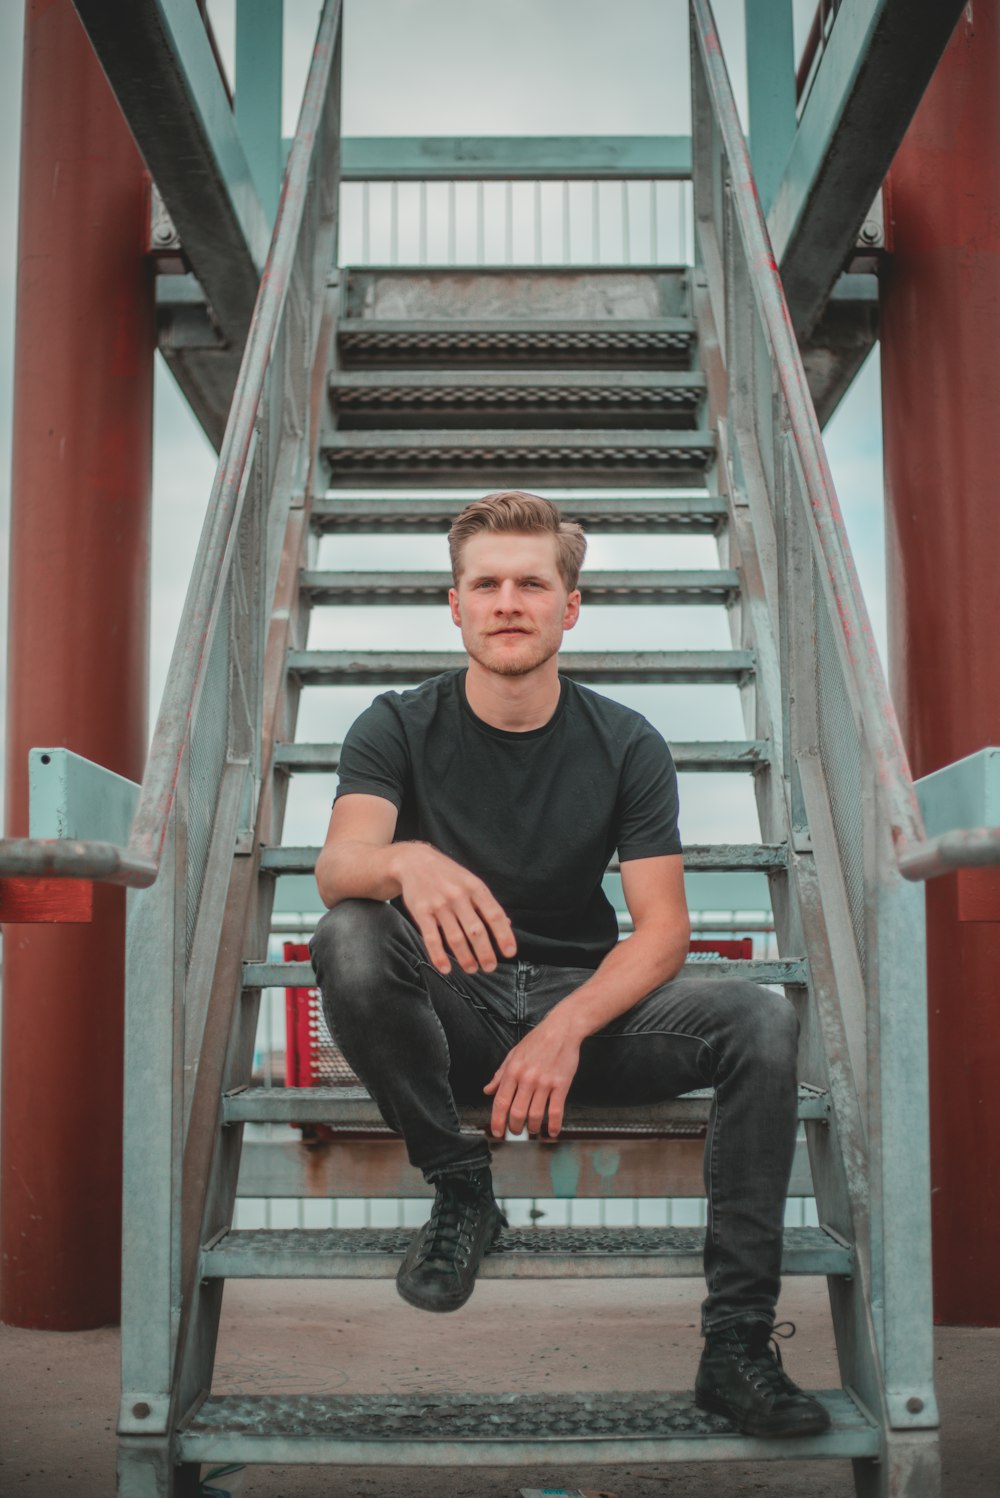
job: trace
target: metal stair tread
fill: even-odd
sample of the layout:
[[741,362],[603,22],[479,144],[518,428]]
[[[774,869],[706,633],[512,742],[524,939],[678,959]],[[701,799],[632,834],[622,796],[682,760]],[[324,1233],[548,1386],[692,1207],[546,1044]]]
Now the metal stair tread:
[[[703,1273],[704,1228],[700,1227],[533,1227],[504,1230],[480,1267],[479,1278],[696,1277]],[[202,1250],[201,1273],[206,1278],[392,1278],[413,1237],[414,1227],[382,1228],[318,1228],[230,1230]],[[854,1268],[853,1248],[822,1227],[797,1227],[783,1230],[782,1274],[851,1276]]]
[[765,1458],[872,1457],[880,1454],[879,1430],[845,1389],[813,1391],[831,1413],[832,1428],[823,1435],[777,1440],[740,1436],[724,1418],[698,1410],[690,1393],[600,1391],[577,1394],[515,1392],[346,1395],[209,1395],[181,1422],[176,1455],[183,1461],[321,1462],[334,1464],[413,1465],[562,1465],[570,1463],[748,1460]]
[[[559,500],[564,517],[581,522],[589,533],[662,534],[717,534],[728,521],[727,502],[718,496],[641,496],[625,497],[590,497]],[[333,493],[316,499],[311,514],[311,528],[321,534],[443,534],[469,500],[445,496],[423,497],[340,496]]]
[[339,397],[350,392],[427,394],[431,400],[453,387],[484,393],[507,390],[514,392],[599,390],[604,393],[624,392],[675,393],[700,397],[705,391],[705,375],[698,370],[628,370],[614,369],[558,370],[538,369],[502,371],[487,369],[452,369],[436,366],[429,370],[334,370],[329,373],[328,388]]
[[[678,771],[724,772],[734,770],[753,770],[769,761],[769,743],[765,740],[743,741],[693,741],[673,742],[670,746],[675,766]],[[340,743],[302,743],[280,742],[275,745],[274,763],[296,773],[332,773],[338,770],[341,747]]]
[[[709,684],[728,683],[743,685],[753,676],[755,661],[754,652],[746,650],[675,651],[564,652],[559,659],[566,674],[581,682],[598,683]],[[425,651],[291,650],[286,657],[287,670],[296,674],[301,685],[322,685],[418,683],[430,677],[460,668],[467,661],[464,653],[456,651]]]
[[[804,959],[736,959],[712,961],[688,961],[681,970],[684,976],[702,975],[713,978],[741,978],[763,985],[804,985],[807,980],[807,965]],[[309,962],[262,962],[244,962],[243,971],[243,986],[246,990],[270,987],[315,987],[315,975]]]
[[348,361],[411,362],[502,360],[517,361],[541,360],[575,362],[596,359],[628,362],[687,363],[696,337],[693,319],[683,316],[627,319],[619,318],[563,319],[554,317],[488,319],[343,317],[337,328],[338,348],[343,359]]
[[[689,871],[733,872],[783,869],[787,867],[787,848],[785,844],[754,843],[750,844],[688,844],[683,853],[685,868]],[[264,845],[261,857],[261,869],[269,872],[284,874],[313,873],[320,851],[319,845],[284,845],[273,847]],[[615,872],[619,867],[616,860],[609,863],[609,872]]]
[[[374,1100],[362,1086],[277,1087],[251,1086],[223,1095],[223,1123],[230,1124],[239,1122],[308,1124],[317,1123],[348,1128],[383,1127],[383,1121]],[[568,1105],[563,1132],[610,1133],[641,1130],[651,1131],[683,1125],[700,1127],[708,1121],[713,1092],[705,1088],[662,1103],[612,1109],[574,1104]],[[802,1082],[798,1088],[798,1119],[827,1119],[831,1111],[827,1092]],[[483,1127],[490,1116],[487,1106],[462,1106],[459,1111],[463,1126]]]
[[[662,602],[727,604],[740,594],[739,573],[728,568],[693,570],[595,570],[581,574],[580,587],[585,604],[641,604]],[[315,604],[383,605],[397,603],[445,603],[453,580],[447,571],[340,571],[304,569],[300,575],[301,590]]]

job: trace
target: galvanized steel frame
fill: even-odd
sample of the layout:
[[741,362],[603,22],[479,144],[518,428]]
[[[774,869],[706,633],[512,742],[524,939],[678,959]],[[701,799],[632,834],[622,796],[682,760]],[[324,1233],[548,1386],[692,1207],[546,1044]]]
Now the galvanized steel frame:
[[[756,192],[708,0],[691,0],[696,225],[706,288],[701,314],[703,343],[719,347],[709,398],[721,426],[720,486],[730,494],[734,539],[744,565],[743,608],[757,613],[737,643],[753,643],[758,656],[757,701],[748,702],[748,731],[759,735],[770,718],[772,785],[760,791],[763,836],[787,836],[790,849],[788,889],[774,901],[779,933],[809,957],[813,991],[804,1019],[804,1053],[831,1091],[837,1147],[812,1129],[811,1150],[820,1214],[858,1246],[858,1288],[832,1292],[843,1376],[880,1415],[886,1442],[885,1478],[859,1475],[859,1491],[937,1492],[930,1280],[929,1163],[926,1084],[926,993],[923,978],[923,900],[902,877],[899,855],[927,845],[916,797],[856,578],[789,315]],[[842,794],[837,787],[852,756],[857,767]],[[740,523],[744,505],[753,521]]]

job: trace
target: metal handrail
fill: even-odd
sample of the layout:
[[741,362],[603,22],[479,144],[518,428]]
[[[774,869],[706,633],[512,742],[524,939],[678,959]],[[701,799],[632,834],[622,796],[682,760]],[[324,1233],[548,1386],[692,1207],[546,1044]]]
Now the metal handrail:
[[748,147],[737,113],[709,0],[691,0],[692,23],[731,176],[734,226],[742,238],[747,261],[756,271],[752,285],[773,351],[775,373],[788,411],[790,435],[800,462],[817,542],[815,563],[824,571],[836,605],[854,692],[872,740],[880,788],[888,811],[899,870],[909,880],[924,880],[966,865],[1000,861],[1000,835],[948,834],[928,841],[898,722],[877,653],[783,289],[753,178]]
[[81,878],[138,888],[149,887],[156,880],[188,742],[193,708],[206,675],[209,657],[208,646],[232,570],[236,537],[257,440],[257,417],[285,303],[301,229],[308,181],[341,20],[342,0],[325,0],[296,133],[287,163],[274,230],[259,289],[196,558],[128,841],[124,847],[109,842],[30,839],[0,839],[0,876]]

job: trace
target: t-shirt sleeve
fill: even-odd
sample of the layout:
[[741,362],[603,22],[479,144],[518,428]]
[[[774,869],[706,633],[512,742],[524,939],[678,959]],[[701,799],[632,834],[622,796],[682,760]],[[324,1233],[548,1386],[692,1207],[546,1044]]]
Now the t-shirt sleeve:
[[678,829],[678,796],[677,777],[670,750],[660,734],[650,724],[645,724],[630,745],[624,763],[618,810],[618,853],[620,861],[682,853],[682,845]]
[[347,794],[361,793],[379,796],[401,809],[409,767],[408,745],[398,716],[384,696],[378,698],[356,719],[345,737],[341,751],[338,785],[334,801]]

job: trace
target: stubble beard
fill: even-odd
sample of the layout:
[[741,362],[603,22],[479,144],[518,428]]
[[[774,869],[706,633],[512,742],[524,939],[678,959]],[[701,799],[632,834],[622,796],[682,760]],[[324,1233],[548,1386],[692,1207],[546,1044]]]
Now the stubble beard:
[[480,647],[473,649],[466,642],[466,649],[471,658],[485,670],[501,676],[516,677],[528,675],[537,669],[558,653],[558,645],[549,650],[543,643],[538,642],[528,656],[509,660],[498,653],[494,655],[488,654]]

